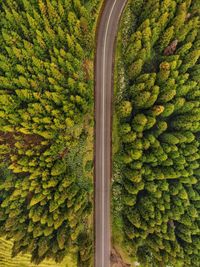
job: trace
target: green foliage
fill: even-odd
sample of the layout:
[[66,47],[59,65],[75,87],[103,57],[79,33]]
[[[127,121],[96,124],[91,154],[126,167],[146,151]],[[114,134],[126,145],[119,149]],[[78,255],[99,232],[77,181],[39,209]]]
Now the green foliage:
[[[91,73],[94,47],[94,28],[99,4],[98,0],[92,2],[76,0],[58,1],[42,0],[36,1],[18,0],[7,0],[0,3],[0,148],[0,157],[2,164],[0,190],[0,235],[13,240],[13,257],[22,252],[31,254],[33,262],[37,264],[47,258],[51,258],[60,263],[72,246],[77,249],[77,259],[83,248],[78,243],[79,235],[83,232],[91,231],[91,226],[88,222],[91,215],[92,185],[91,172],[86,172],[84,159],[86,154],[88,163],[93,157],[91,148],[93,140],[91,128],[91,116],[93,109],[93,77]],[[91,257],[91,250],[89,250],[85,261],[89,264]]]
[[[23,255],[25,254],[18,255],[14,258],[13,259],[11,253],[13,244],[12,241],[9,241],[2,238],[0,238],[0,266],[9,267],[34,267],[38,266],[33,263],[31,263],[31,256],[27,254]],[[72,255],[68,255],[64,260],[62,263],[55,263],[55,261],[51,260],[44,260],[39,266],[42,267],[56,267],[54,266],[61,267],[67,267],[65,266],[76,267],[77,265],[77,263],[72,259]]]
[[119,112],[121,115],[121,117],[129,117],[131,113],[132,109],[132,107],[131,102],[127,101],[124,101],[119,108]]
[[160,1],[136,1],[132,0],[128,8],[132,11],[133,24],[131,20],[122,26],[128,28],[122,32],[121,44],[122,48],[120,58],[120,64],[125,74],[125,90],[118,88],[122,104],[125,98],[133,108],[130,115],[125,117],[119,113],[119,130],[120,150],[115,157],[115,163],[119,165],[116,172],[118,190],[120,194],[119,198],[123,200],[123,206],[119,208],[116,198],[114,210],[116,218],[121,216],[123,223],[122,227],[124,238],[123,246],[130,257],[134,258],[144,266],[185,266],[200,266],[200,258],[199,235],[200,231],[199,224],[200,208],[199,204],[200,164],[199,146],[200,118],[199,107],[200,103],[199,70],[200,43],[199,38],[199,4],[197,0],[187,1],[183,0],[177,1],[168,0]]

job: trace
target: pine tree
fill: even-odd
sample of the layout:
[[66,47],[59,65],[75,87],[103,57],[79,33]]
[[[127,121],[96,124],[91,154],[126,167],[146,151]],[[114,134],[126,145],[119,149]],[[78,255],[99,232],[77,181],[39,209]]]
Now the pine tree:
[[[94,37],[93,31],[97,13],[97,1],[91,6],[79,1],[31,1],[23,0],[17,1],[7,0],[0,6],[0,23],[1,27],[0,40],[0,123],[1,127],[0,138],[0,153],[3,164],[8,170],[12,171],[12,176],[1,173],[2,179],[0,207],[1,221],[1,235],[14,240],[13,257],[21,252],[32,254],[32,260],[38,264],[46,258],[51,258],[60,262],[68,252],[69,243],[73,246],[77,244],[78,234],[89,231],[90,226],[86,223],[91,212],[89,203],[91,199],[91,184],[87,181],[89,173],[83,172],[85,155],[90,156],[89,145],[92,141],[89,131],[85,131],[86,119],[92,110],[92,98],[93,78],[88,76],[86,81],[83,71],[83,60],[87,59],[90,63],[93,59]],[[88,250],[86,258],[89,267],[92,251]],[[84,183],[84,192],[80,191],[79,182]],[[79,251],[83,249],[80,244]],[[89,16],[91,11],[94,16]]]
[[199,198],[199,152],[199,132],[200,128],[199,115],[199,66],[199,29],[197,25],[199,20],[197,1],[156,1],[148,0],[147,2],[139,1],[140,12],[136,15],[134,7],[138,5],[133,0],[130,5],[131,18],[129,23],[122,20],[122,29],[126,27],[128,31],[122,31],[121,45],[126,48],[120,52],[120,66],[125,74],[125,89],[118,87],[117,94],[121,94],[121,104],[124,98],[132,103],[132,110],[130,115],[125,118],[119,118],[120,149],[114,159],[119,166],[116,171],[117,183],[121,188],[123,204],[119,211],[114,207],[114,212],[123,219],[121,230],[125,231],[122,246],[130,256],[134,256],[143,266],[199,266],[199,247],[196,242],[198,238],[199,228],[198,219],[199,207],[197,203]]

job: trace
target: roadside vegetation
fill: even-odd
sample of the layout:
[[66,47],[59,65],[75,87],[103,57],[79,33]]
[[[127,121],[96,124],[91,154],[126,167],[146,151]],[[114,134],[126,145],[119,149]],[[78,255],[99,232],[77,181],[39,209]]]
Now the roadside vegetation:
[[72,248],[79,266],[88,266],[92,265],[93,245],[92,213],[93,189],[93,79],[94,32],[100,1],[64,0],[8,0],[4,1],[0,0],[0,145],[0,236],[13,241],[12,256],[22,253],[30,254],[32,263],[38,264],[45,259],[51,259],[55,262],[62,262],[66,255],[70,253]]
[[118,39],[115,98],[116,119],[113,140],[114,148],[113,219],[113,233],[114,243],[119,249],[119,241],[122,251],[130,258],[132,263],[137,260],[144,267],[165,266],[199,267],[200,263],[200,157],[199,149],[200,143],[199,135],[200,131],[200,68],[199,64],[200,50],[200,4],[198,0],[146,0],[130,0],[122,19],[121,28]]

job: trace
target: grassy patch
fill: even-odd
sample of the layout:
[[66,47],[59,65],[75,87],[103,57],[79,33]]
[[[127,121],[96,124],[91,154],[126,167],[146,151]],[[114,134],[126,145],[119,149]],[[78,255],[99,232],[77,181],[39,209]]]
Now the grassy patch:
[[44,267],[77,267],[77,259],[75,259],[73,255],[69,256],[71,255],[66,256],[62,263],[58,264],[51,260],[46,260],[42,263],[38,265],[31,263],[31,256],[27,254],[20,254],[14,258],[11,257],[12,243],[13,242],[3,239],[5,238],[0,238],[0,266],[5,267],[37,267],[35,266]]
[[120,160],[117,153],[120,149],[120,143],[119,130],[120,128],[117,107],[124,95],[126,90],[126,84],[124,72],[125,72],[124,65],[121,57],[123,49],[124,43],[128,40],[124,40],[124,33],[128,30],[130,23],[131,16],[130,5],[128,4],[124,12],[124,14],[120,23],[117,40],[117,44],[115,54],[114,86],[113,109],[112,141],[113,165],[113,173],[112,196],[112,241],[114,246],[120,254],[124,260],[124,262],[130,262],[130,258],[126,252],[123,248],[123,244],[125,239],[123,229],[123,221],[121,212],[123,208],[123,205],[121,197],[122,193],[122,188],[121,165]]

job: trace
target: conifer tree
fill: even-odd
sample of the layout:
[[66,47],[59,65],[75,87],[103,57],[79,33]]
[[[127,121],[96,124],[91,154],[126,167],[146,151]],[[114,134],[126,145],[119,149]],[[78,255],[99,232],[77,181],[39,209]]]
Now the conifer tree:
[[119,124],[120,148],[115,158],[118,167],[116,175],[118,179],[116,183],[121,187],[123,206],[119,208],[118,202],[114,210],[117,216],[121,215],[123,223],[122,230],[125,236],[122,245],[128,254],[146,267],[155,266],[199,266],[200,262],[199,231],[199,186],[200,182],[199,161],[199,135],[200,127],[199,104],[199,48],[199,4],[197,0],[187,1],[183,0],[177,1],[166,0],[162,1],[136,1],[132,0],[128,8],[135,23],[122,22],[122,30],[129,24],[129,28],[122,31],[122,37],[120,41],[123,48],[120,57],[120,66],[125,74],[125,90],[119,87],[119,92],[123,95],[121,105],[126,98],[132,107],[130,115],[125,118],[119,114]]
[[[77,248],[77,257],[81,264],[91,264],[92,249],[91,230],[88,221],[91,214],[91,208],[92,180],[88,172],[84,173],[85,167],[84,158],[86,153],[88,160],[92,160],[93,156],[89,150],[92,140],[90,128],[87,122],[91,116],[93,108],[93,79],[83,67],[85,61],[93,61],[94,36],[93,32],[99,1],[95,0],[91,3],[77,0],[63,1],[40,0],[36,1],[18,0],[7,0],[0,4],[0,131],[0,157],[1,161],[0,172],[1,176],[0,195],[0,235],[13,240],[13,256],[21,253],[31,253],[33,263],[38,264],[46,258],[53,258],[57,263],[61,261],[69,251],[71,245]],[[84,244],[78,241],[84,233],[88,233]],[[85,249],[84,245],[88,243],[88,250]],[[90,33],[89,37],[85,36]]]

